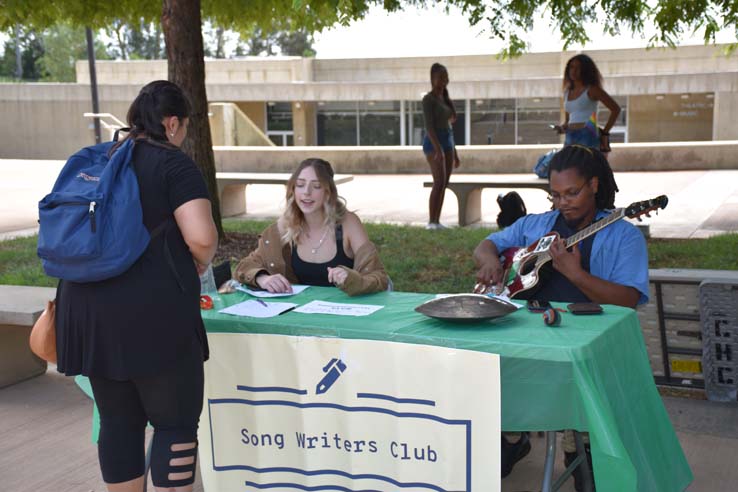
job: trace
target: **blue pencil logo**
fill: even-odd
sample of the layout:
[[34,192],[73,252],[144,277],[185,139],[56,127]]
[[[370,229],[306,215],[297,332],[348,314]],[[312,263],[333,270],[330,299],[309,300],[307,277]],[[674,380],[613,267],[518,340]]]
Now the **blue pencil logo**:
[[319,382],[316,387],[316,394],[325,394],[328,390],[336,381],[347,368],[345,364],[340,359],[332,358],[326,366],[322,369],[326,374]]

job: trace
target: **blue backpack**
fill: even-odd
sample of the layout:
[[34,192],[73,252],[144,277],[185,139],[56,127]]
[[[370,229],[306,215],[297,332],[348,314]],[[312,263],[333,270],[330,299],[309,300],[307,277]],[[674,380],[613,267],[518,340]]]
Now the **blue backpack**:
[[540,178],[549,178],[549,168],[551,160],[558,150],[554,149],[541,156],[538,160],[536,164],[533,169],[534,173]]
[[134,142],[130,139],[122,143],[110,157],[109,152],[115,142],[108,142],[84,148],[69,158],[57,179],[51,193],[39,202],[39,220],[38,255],[42,260],[44,271],[49,276],[75,282],[94,282],[114,277],[126,271],[145,251],[150,241],[150,235],[144,224],[137,177],[132,165]]

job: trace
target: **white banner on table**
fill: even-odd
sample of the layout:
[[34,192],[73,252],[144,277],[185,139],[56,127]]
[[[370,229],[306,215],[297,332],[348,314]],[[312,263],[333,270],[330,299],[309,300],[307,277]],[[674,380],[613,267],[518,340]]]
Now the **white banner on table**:
[[495,492],[500,490],[500,392],[498,355],[439,347],[375,341],[271,335],[212,333],[208,335],[212,355],[206,365],[205,402],[200,424],[200,467],[206,492],[270,490],[415,491],[474,491]]

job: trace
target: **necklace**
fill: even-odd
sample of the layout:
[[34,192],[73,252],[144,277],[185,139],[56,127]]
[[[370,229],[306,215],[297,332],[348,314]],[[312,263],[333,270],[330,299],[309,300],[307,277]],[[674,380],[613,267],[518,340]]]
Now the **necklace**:
[[329,232],[329,227],[326,226],[323,234],[317,245],[311,248],[311,253],[316,255],[318,250],[322,245],[327,236],[328,230]]

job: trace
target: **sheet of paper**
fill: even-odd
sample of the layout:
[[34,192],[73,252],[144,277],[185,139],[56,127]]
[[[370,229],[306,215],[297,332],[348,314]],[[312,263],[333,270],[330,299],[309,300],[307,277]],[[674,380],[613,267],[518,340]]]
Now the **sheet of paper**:
[[504,295],[493,295],[489,296],[510,304],[517,307],[518,309],[522,308],[525,304],[521,301],[515,300],[510,299],[508,296]]
[[338,303],[315,300],[293,310],[296,312],[307,314],[327,314],[349,316],[367,316],[383,308],[385,306],[377,305],[368,305],[358,304]]
[[297,306],[297,304],[280,302],[265,302],[257,300],[247,300],[224,309],[220,310],[219,313],[240,316],[245,316],[259,318],[264,318],[273,317],[278,315]]
[[255,290],[241,285],[235,288],[238,290],[244,292],[252,296],[260,298],[265,298],[286,297],[298,294],[302,292],[310,286],[308,285],[300,285],[296,284],[292,286],[292,293],[271,293],[267,291],[263,290]]

